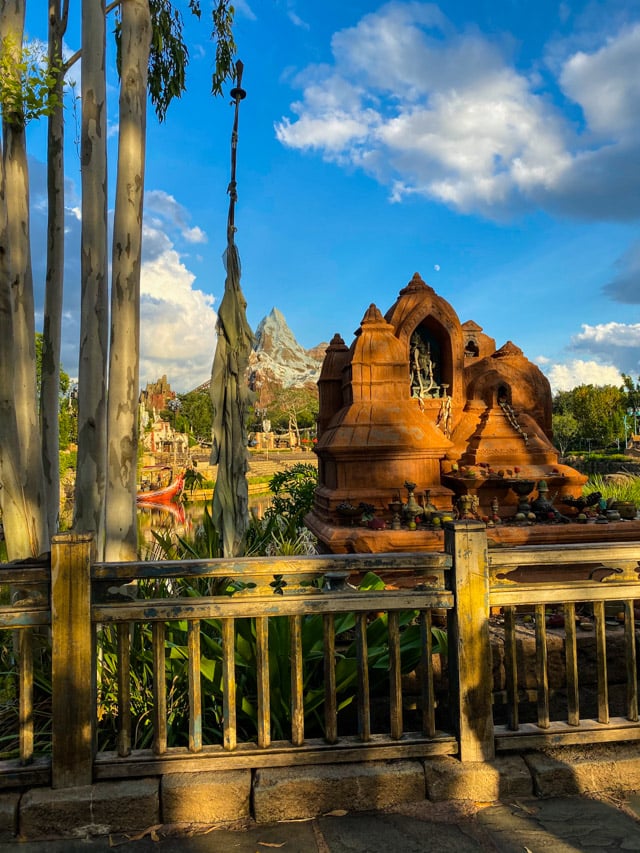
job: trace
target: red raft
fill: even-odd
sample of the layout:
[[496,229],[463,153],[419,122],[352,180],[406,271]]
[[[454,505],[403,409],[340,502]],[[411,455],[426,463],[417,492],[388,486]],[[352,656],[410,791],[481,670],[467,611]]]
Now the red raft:
[[180,474],[174,481],[163,487],[152,489],[138,491],[136,497],[138,503],[143,502],[152,502],[156,503],[163,502],[170,502],[180,495],[184,487],[184,475]]

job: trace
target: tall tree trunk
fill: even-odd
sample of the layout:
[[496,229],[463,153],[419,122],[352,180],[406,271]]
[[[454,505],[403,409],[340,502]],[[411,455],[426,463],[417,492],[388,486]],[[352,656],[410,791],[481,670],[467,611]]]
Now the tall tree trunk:
[[106,381],[108,350],[107,182],[107,163],[106,144],[107,136],[105,50],[105,0],[82,0],[82,116],[81,137],[82,199],[81,276],[82,286],[80,348],[79,354],[78,443],[74,528],[80,532],[95,532],[98,537],[98,553],[102,555],[104,536],[104,507],[106,476]]
[[2,154],[2,145],[0,145],[0,437],[0,508],[2,512],[9,560],[20,559],[30,555],[32,550],[24,509],[24,499],[20,468],[20,445],[14,406],[13,367],[14,357],[12,304],[7,247],[7,222],[5,198],[4,168]]
[[[22,557],[35,556],[48,549],[49,542],[37,405],[33,283],[30,250],[29,187],[24,117],[18,114],[3,115],[3,137],[4,199],[6,207],[6,268],[11,294],[13,346],[12,359],[14,403],[20,446],[17,458],[20,468],[25,532],[9,530],[9,536],[17,536],[23,541],[28,541],[28,553],[20,553]],[[25,8],[24,0],[0,0],[0,18],[3,35],[8,35],[18,51],[22,45]]]
[[151,35],[151,21],[148,0],[122,0],[120,122],[112,262],[111,325],[108,408],[108,472],[106,514],[106,560],[135,560],[137,554],[136,481],[138,438],[140,279],[146,132],[147,73]]
[[48,55],[49,66],[56,79],[53,91],[55,104],[48,118],[47,165],[48,218],[47,231],[47,260],[40,398],[40,423],[43,465],[47,500],[47,515],[50,534],[58,530],[60,501],[59,426],[60,365],[64,254],[64,128],[63,107],[64,69],[62,61],[62,42],[67,23],[68,11],[68,0],[49,0]]

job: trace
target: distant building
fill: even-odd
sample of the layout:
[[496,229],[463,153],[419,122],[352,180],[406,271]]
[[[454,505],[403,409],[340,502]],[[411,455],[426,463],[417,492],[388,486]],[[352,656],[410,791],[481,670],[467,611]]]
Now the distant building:
[[140,422],[141,426],[140,439],[145,452],[154,456],[158,461],[182,464],[187,460],[189,451],[189,439],[187,434],[177,432],[169,421],[161,419],[156,410],[150,415],[141,401],[140,406]]
[[631,434],[628,441],[627,446],[627,452],[633,455],[640,455],[640,435],[636,434]]
[[148,383],[145,389],[140,393],[140,402],[149,413],[156,411],[160,412],[169,408],[168,401],[176,399],[176,392],[172,391],[165,374],[160,379],[152,383]]

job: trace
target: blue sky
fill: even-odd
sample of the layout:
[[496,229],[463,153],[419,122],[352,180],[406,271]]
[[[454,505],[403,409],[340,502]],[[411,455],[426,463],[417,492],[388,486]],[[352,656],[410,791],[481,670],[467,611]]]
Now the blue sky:
[[[249,322],[254,328],[273,306],[279,307],[300,343],[308,349],[340,332],[348,345],[371,301],[385,313],[415,271],[454,307],[462,322],[473,319],[500,345],[511,339],[544,370],[556,389],[586,382],[618,384],[620,371],[640,374],[640,1],[583,3],[507,0],[446,3],[291,0],[238,0],[236,36],[247,95],[240,112],[236,224]],[[213,55],[205,13],[201,22],[187,21],[191,60],[187,75],[188,90],[161,125],[149,114],[142,299],[141,384],[166,374],[175,389],[185,392],[209,377],[215,344],[215,311],[223,292],[232,108],[228,99],[209,95]],[[70,375],[77,372],[79,284],[79,176],[73,108],[67,110],[68,237],[63,362]],[[28,127],[31,170],[36,302],[42,303],[45,212],[44,125]],[[117,79],[111,69],[108,110],[111,132],[110,184],[116,177]],[[27,31],[33,39],[46,34],[46,4],[29,0]],[[65,42],[71,52],[79,47],[79,0],[71,0],[72,17]]]

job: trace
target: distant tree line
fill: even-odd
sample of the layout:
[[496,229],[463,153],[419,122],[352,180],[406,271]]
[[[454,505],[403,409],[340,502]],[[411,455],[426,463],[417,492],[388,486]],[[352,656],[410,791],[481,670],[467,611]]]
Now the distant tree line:
[[[269,421],[271,431],[277,433],[288,432],[290,428],[296,431],[315,430],[318,411],[318,397],[316,389],[296,388],[287,388],[279,391],[268,405],[262,408],[254,406],[249,411],[248,427],[250,432],[262,431],[264,421]],[[177,431],[188,434],[195,443],[206,443],[211,442],[213,409],[208,390],[196,390],[177,397],[166,410],[160,411],[160,417],[170,422]]]
[[553,421],[554,443],[563,455],[572,450],[581,452],[598,449],[624,448],[625,440],[640,427],[640,376],[636,382],[629,376],[623,373],[623,385],[619,387],[611,385],[598,386],[590,384],[578,386],[568,391],[557,392],[553,399]]

